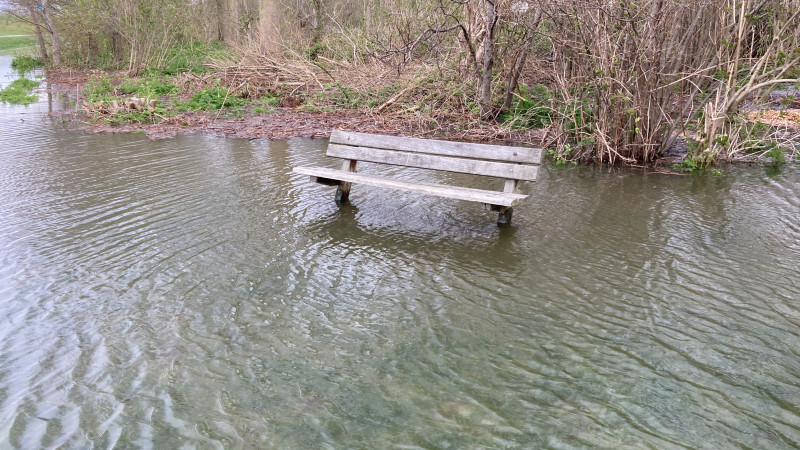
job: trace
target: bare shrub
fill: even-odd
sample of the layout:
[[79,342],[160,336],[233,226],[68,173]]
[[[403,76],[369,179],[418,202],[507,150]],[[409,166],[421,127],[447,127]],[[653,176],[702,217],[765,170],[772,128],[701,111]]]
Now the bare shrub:
[[554,55],[553,66],[558,94],[559,151],[562,157],[584,157],[611,163],[621,160],[626,162],[649,161],[671,145],[679,133],[695,126],[694,117],[701,117],[698,131],[700,155],[704,165],[713,162],[725,148],[718,136],[725,134],[725,122],[744,100],[768,86],[793,80],[782,78],[787,70],[800,61],[800,53],[797,49],[800,6],[798,0],[707,0],[696,2],[676,0],[650,0],[627,2],[583,1],[566,2],[556,0],[543,3],[543,16],[553,26],[547,35],[553,43]]
[[704,105],[698,126],[700,133],[698,151],[693,157],[706,167],[720,157],[729,158],[739,153],[742,146],[736,129],[739,125],[735,116],[743,102],[749,98],[755,100],[762,98],[773,88],[782,83],[797,83],[799,78],[787,76],[791,70],[797,71],[800,60],[800,0],[743,0],[726,2],[719,20],[725,25],[716,37],[717,53],[715,59],[718,63],[714,78],[709,88],[712,94]]

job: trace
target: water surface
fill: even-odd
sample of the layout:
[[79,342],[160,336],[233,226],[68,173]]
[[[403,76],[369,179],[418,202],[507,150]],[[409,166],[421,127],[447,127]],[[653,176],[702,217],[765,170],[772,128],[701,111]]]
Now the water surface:
[[[515,211],[513,229],[498,230],[493,215],[472,204],[354,186],[349,207],[336,207],[331,189],[289,173],[295,165],[337,165],[324,157],[325,140],[229,140],[205,135],[152,142],[142,135],[95,135],[60,130],[42,117],[49,106],[44,102],[28,107],[0,107],[0,448],[732,448],[791,448],[800,446],[800,169],[726,168],[722,176],[670,176],[622,170],[545,168],[538,183],[525,186],[535,199]],[[420,180],[477,183],[466,177],[416,172],[408,175]],[[367,170],[399,175],[401,171],[363,166]]]

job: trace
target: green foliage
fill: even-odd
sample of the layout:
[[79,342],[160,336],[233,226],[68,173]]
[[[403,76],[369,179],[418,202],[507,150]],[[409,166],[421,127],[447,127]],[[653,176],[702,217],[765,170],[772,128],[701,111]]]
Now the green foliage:
[[760,122],[748,122],[743,123],[739,131],[739,137],[741,144],[741,148],[748,153],[767,153],[777,147],[777,143],[769,138],[770,129],[770,125]]
[[504,111],[498,118],[499,121],[513,128],[532,128],[537,129],[544,128],[552,122],[552,118],[553,112],[550,103],[552,96],[550,90],[544,85],[539,84],[529,88],[520,84],[519,91],[519,97],[515,96],[510,108],[508,111]]
[[97,101],[112,98],[114,92],[114,88],[110,78],[107,74],[90,77],[84,87],[84,93],[90,101]]
[[306,55],[311,59],[316,59],[321,57],[327,59],[352,63],[363,63],[366,55],[359,52],[354,52],[353,48],[367,49],[372,45],[371,41],[367,36],[363,34],[363,29],[349,29],[347,33],[336,33],[326,34],[321,41],[311,44],[305,51]]
[[703,141],[687,140],[688,155],[682,162],[673,165],[674,170],[690,173],[693,173],[706,170],[710,166],[716,162],[716,159],[709,149],[705,145]]
[[596,106],[591,104],[586,98],[591,97],[591,92],[583,92],[583,100],[577,95],[569,99],[559,101],[560,105],[557,110],[557,116],[560,121],[562,130],[572,137],[577,141],[582,141],[584,137],[592,135],[592,125],[595,120],[595,116]]
[[125,111],[119,111],[107,117],[102,118],[104,122],[114,125],[118,125],[130,123],[149,124],[155,124],[167,117],[174,116],[173,112],[161,106],[158,106],[154,108],[150,108],[140,111],[135,110]]
[[273,113],[277,111],[275,110],[270,108],[254,107],[253,112],[257,114],[264,114]]
[[142,80],[136,81],[129,79],[124,80],[117,86],[116,91],[125,95],[135,95],[140,97],[153,98],[177,93],[179,89],[177,85],[160,77],[150,75]]
[[786,164],[786,157],[783,148],[779,147],[776,143],[772,142],[772,148],[765,153],[766,157],[770,158],[771,162],[771,165],[776,166]]
[[231,108],[245,105],[247,100],[230,95],[230,91],[222,87],[214,87],[201,90],[192,96],[186,106],[189,110],[218,110],[224,108]]
[[257,103],[264,106],[272,107],[276,107],[280,105],[281,101],[280,96],[276,96],[269,92],[266,92],[262,97],[258,99]]
[[693,173],[704,169],[702,162],[696,158],[692,156],[687,156],[682,162],[673,165],[673,169],[679,171]]
[[192,42],[185,45],[177,45],[173,46],[166,51],[164,56],[160,61],[144,70],[143,75],[175,75],[188,72],[197,73],[205,73],[211,70],[205,65],[214,59],[220,59],[225,58],[228,54],[221,42]]
[[22,77],[26,74],[34,70],[43,66],[43,62],[40,58],[31,56],[23,55],[19,55],[12,58],[11,68],[16,71],[19,76]]
[[7,87],[0,91],[0,101],[11,104],[23,105],[27,106],[32,103],[36,102],[39,96],[31,95],[31,91],[41,84],[38,82],[24,78],[20,78],[10,83]]
[[562,148],[558,150],[554,149],[550,149],[545,152],[545,155],[551,159],[557,167],[564,167],[568,165],[572,165],[573,166],[577,165],[577,161],[570,159],[573,153],[573,147],[569,144],[565,144]]

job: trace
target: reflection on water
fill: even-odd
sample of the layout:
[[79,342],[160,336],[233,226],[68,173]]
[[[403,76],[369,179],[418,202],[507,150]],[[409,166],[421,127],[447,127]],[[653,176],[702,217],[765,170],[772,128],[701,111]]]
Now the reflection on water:
[[[800,445],[800,281],[800,171],[790,166],[773,175],[758,167],[726,169],[724,176],[677,177],[607,169],[544,170],[532,203],[517,209],[514,229],[497,230],[493,215],[474,205],[354,186],[351,206],[337,208],[330,189],[289,173],[295,165],[326,164],[323,141],[228,140],[198,135],[154,142],[137,135],[103,136],[57,131],[40,120],[20,122],[15,108],[0,113],[0,448],[177,447],[214,448],[466,448],[613,447],[789,448]],[[459,176],[419,172],[410,175],[422,179],[465,180]]]

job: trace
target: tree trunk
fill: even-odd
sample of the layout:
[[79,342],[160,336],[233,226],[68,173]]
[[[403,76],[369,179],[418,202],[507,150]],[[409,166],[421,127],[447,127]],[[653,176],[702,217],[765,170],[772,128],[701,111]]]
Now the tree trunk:
[[89,65],[91,67],[98,67],[99,49],[95,33],[89,33],[87,37],[87,45]]
[[520,52],[521,54],[516,57],[509,73],[506,85],[506,89],[504,101],[502,108],[502,110],[506,110],[511,107],[513,93],[518,84],[519,77],[523,68],[524,68],[529,50],[530,45],[526,42]]
[[481,118],[485,120],[491,118],[492,114],[491,103],[491,89],[494,61],[494,55],[493,55],[495,36],[494,32],[498,17],[497,18],[496,7],[492,0],[486,0],[486,29],[484,37],[483,60],[483,69],[481,77],[481,88],[480,111]]
[[260,0],[259,11],[259,45],[261,53],[267,55],[276,55],[280,52],[281,46],[280,40],[279,17],[279,0]]
[[51,36],[52,42],[52,63],[54,67],[59,67],[61,64],[61,46],[59,34],[56,29],[51,14],[50,0],[42,0],[42,16],[46,27]]
[[221,11],[220,18],[220,28],[223,42],[224,42],[230,46],[236,43],[238,36],[238,9],[236,0],[220,0]]
[[314,11],[314,18],[312,40],[312,51],[310,56],[312,60],[316,59],[319,49],[319,44],[322,38],[323,14],[323,9],[322,0],[312,0]]
[[32,5],[29,9],[31,18],[35,28],[35,32],[38,42],[43,62],[44,62],[45,66],[49,66],[50,60],[43,34],[41,24],[40,26],[39,17]]
[[507,81],[505,96],[502,108],[503,111],[507,110],[511,105],[514,90],[517,88],[519,78],[524,67],[529,53],[533,45],[533,41],[536,35],[541,18],[542,12],[541,8],[537,8],[533,20],[530,32],[530,36],[525,38],[521,54],[514,59]]
[[124,59],[124,53],[123,38],[121,34],[114,30],[111,34],[112,39],[112,43],[114,54],[114,60],[116,65],[120,65]]

